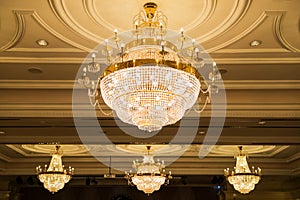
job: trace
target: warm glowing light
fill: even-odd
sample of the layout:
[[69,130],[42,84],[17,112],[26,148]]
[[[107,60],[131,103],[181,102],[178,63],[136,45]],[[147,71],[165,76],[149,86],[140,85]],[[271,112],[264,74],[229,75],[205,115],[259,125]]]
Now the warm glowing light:
[[[201,93],[204,97],[203,108],[197,112],[202,112],[209,101],[212,93],[219,92],[215,81],[220,80],[220,75],[214,66],[213,73],[210,73],[208,82],[204,81],[197,69],[204,66],[203,60],[200,56],[199,50],[200,46],[195,43],[196,41],[183,35],[183,27],[178,34],[166,29],[167,23],[167,17],[161,12],[156,10],[157,6],[155,3],[146,3],[143,10],[135,16],[133,22],[135,29],[123,34],[119,34],[116,28],[114,32],[115,36],[104,42],[104,47],[100,51],[106,60],[106,69],[100,70],[100,64],[95,62],[95,58],[92,56],[93,62],[87,65],[87,70],[83,67],[83,75],[78,81],[88,88],[88,96],[93,106],[97,105],[103,114],[110,115],[102,111],[99,103],[103,99],[106,105],[113,110],[122,121],[136,126],[142,130],[151,132],[160,130],[163,127],[177,122],[182,119],[186,110],[191,109],[196,102]],[[97,77],[92,82],[92,77]]]
[[38,176],[38,179],[43,183],[44,187],[50,191],[50,192],[54,193],[63,188],[65,184],[69,182],[71,178],[71,177],[74,173],[74,168],[69,167],[66,170],[62,164],[62,155],[60,151],[59,152],[60,147],[58,146],[57,146],[55,151],[52,156],[49,166],[49,168],[46,164],[43,169],[41,166],[36,167],[36,171]]
[[261,177],[261,169],[259,168],[255,169],[253,166],[251,170],[250,169],[247,162],[246,156],[242,151],[242,147],[238,147],[240,148],[240,152],[239,153],[236,157],[236,165],[233,172],[232,170],[231,173],[229,169],[230,168],[224,169],[224,174],[229,182],[229,183],[233,185],[235,189],[236,190],[243,194],[246,194],[253,190],[254,190],[256,184],[260,181]]
[[145,193],[149,195],[150,194],[160,189],[161,185],[166,184],[168,184],[169,179],[172,179],[171,172],[169,172],[168,176],[165,172],[164,167],[165,169],[164,161],[159,162],[161,161],[157,160],[155,163],[153,156],[153,155],[150,154],[150,146],[147,146],[147,153],[144,157],[143,162],[133,161],[133,167],[136,171],[136,173],[126,173],[125,177],[130,185],[136,185],[137,188]]

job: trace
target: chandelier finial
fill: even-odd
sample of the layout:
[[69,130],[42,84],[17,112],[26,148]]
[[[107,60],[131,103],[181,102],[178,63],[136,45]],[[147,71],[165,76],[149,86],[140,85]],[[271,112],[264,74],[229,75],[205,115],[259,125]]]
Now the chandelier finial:
[[150,20],[152,20],[155,15],[155,13],[157,9],[157,4],[152,2],[147,2],[149,3],[144,4],[144,9],[146,13],[147,18]]

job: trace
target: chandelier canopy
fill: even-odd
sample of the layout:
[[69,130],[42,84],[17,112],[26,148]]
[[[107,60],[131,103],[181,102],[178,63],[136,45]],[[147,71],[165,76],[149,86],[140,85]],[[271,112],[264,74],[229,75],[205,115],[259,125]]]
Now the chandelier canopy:
[[230,172],[229,168],[225,169],[224,170],[224,174],[229,182],[229,183],[233,185],[235,190],[236,190],[243,194],[246,194],[253,190],[254,190],[256,184],[260,181],[261,177],[261,169],[258,167],[256,170],[253,166],[251,170],[250,169],[247,162],[246,155],[242,150],[242,148],[240,145],[239,149],[239,153],[236,157],[236,165],[233,171]]
[[41,166],[36,167],[36,172],[38,176],[38,179],[43,183],[44,187],[50,191],[50,192],[54,193],[63,188],[66,182],[67,183],[68,183],[74,173],[74,168],[70,167],[64,169],[64,166],[62,164],[62,153],[60,150],[60,146],[56,146],[56,149],[52,156],[49,166],[49,168],[46,164],[43,169]]
[[198,69],[204,66],[204,60],[200,56],[203,52],[200,46],[195,44],[195,40],[191,39],[184,35],[183,29],[178,33],[167,29],[167,18],[162,12],[157,10],[157,5],[153,2],[144,4],[144,10],[137,14],[134,18],[134,30],[120,34],[115,30],[114,38],[106,39],[98,54],[106,59],[106,68],[102,70],[103,63],[99,63],[95,62],[96,54],[92,54],[93,62],[83,67],[83,75],[78,81],[88,88],[88,95],[93,105],[97,105],[102,110],[99,104],[101,97],[109,108],[111,108],[123,122],[137,126],[139,129],[151,132],[160,130],[164,126],[175,123],[183,117],[186,110],[190,109],[196,102],[200,93],[202,93],[206,96],[203,108],[210,100],[211,93],[217,93],[218,89],[215,82],[221,78],[214,62],[209,63],[212,67],[213,71],[209,74],[210,84],[206,82],[198,71]]
[[138,160],[134,161],[132,166],[136,171],[136,173],[128,172],[127,171],[125,177],[128,181],[128,185],[136,185],[137,188],[145,193],[149,195],[150,194],[160,189],[161,185],[166,184],[168,184],[170,179],[172,179],[171,172],[168,174],[165,173],[165,169],[164,161],[159,162],[159,158],[155,163],[153,156],[150,152],[150,146],[147,146],[147,153],[144,157],[143,161],[139,162]]

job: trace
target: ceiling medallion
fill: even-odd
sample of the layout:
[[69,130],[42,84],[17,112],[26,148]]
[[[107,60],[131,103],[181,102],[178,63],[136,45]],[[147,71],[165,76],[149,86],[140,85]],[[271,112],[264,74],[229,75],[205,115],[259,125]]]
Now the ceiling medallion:
[[161,185],[165,184],[167,185],[168,184],[170,179],[172,179],[171,172],[168,174],[165,173],[165,169],[164,160],[160,161],[158,158],[156,162],[155,163],[153,156],[150,152],[150,150],[151,146],[147,146],[147,151],[146,155],[144,155],[143,161],[141,162],[137,161],[139,160],[134,161],[132,166],[136,171],[136,173],[128,172],[126,172],[126,176],[125,177],[128,181],[129,186],[130,185],[136,185],[137,189],[142,191],[146,194],[150,194],[160,189]]
[[[93,106],[98,105],[99,109],[105,114],[110,115],[102,110],[100,103],[103,99],[107,106],[112,109],[123,122],[137,126],[141,130],[152,132],[160,130],[163,127],[178,122],[184,115],[186,110],[191,109],[201,95],[205,96],[202,110],[194,110],[201,113],[208,102],[210,102],[211,94],[218,93],[218,88],[215,82],[221,79],[221,75],[218,70],[215,63],[204,56],[205,52],[200,45],[196,44],[195,40],[190,38],[185,35],[183,29],[178,33],[167,29],[167,18],[162,12],[157,10],[157,5],[154,3],[146,3],[143,10],[134,17],[133,30],[119,34],[116,29],[112,38],[106,39],[102,47],[98,52],[100,58],[102,57],[106,64],[102,63],[95,62],[96,54],[92,54],[93,62],[83,67],[83,75],[78,81],[88,88],[88,95]],[[207,82],[198,71],[203,65],[211,67]],[[106,68],[101,67],[105,64]]]
[[56,146],[55,152],[52,155],[51,162],[50,160],[49,168],[46,164],[43,168],[40,166],[36,167],[36,172],[38,176],[38,179],[43,183],[44,187],[50,191],[50,192],[54,193],[63,188],[66,182],[67,183],[68,183],[74,173],[74,168],[69,167],[65,169],[63,165],[62,164],[62,151],[60,150],[60,146]]
[[235,190],[236,190],[243,194],[246,194],[253,190],[254,190],[256,184],[260,181],[261,177],[261,169],[258,167],[256,170],[253,166],[251,170],[250,169],[247,162],[246,155],[242,150],[242,146],[240,146],[239,149],[239,153],[236,157],[236,165],[233,172],[232,170],[231,173],[229,169],[230,168],[224,169],[224,174],[229,182],[229,183],[233,185]]

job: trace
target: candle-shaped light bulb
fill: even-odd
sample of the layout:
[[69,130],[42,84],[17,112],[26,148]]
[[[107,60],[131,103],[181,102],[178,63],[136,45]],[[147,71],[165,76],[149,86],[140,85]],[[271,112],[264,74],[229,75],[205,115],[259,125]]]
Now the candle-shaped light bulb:
[[183,27],[182,29],[181,27],[180,31],[183,36],[184,31]]
[[105,43],[107,46],[108,42],[108,39],[105,39]]
[[123,54],[124,49],[125,45],[124,43],[121,43],[120,48],[121,46],[121,53]]
[[195,41],[195,39],[192,39],[192,43],[194,47]]
[[137,31],[138,27],[138,22],[136,20],[135,24],[135,28]]
[[163,40],[161,43],[162,51],[164,51],[165,44]]
[[118,30],[116,29],[114,30],[115,36],[115,40],[119,39],[118,38]]
[[85,66],[83,69],[83,72],[87,72],[87,68]]

